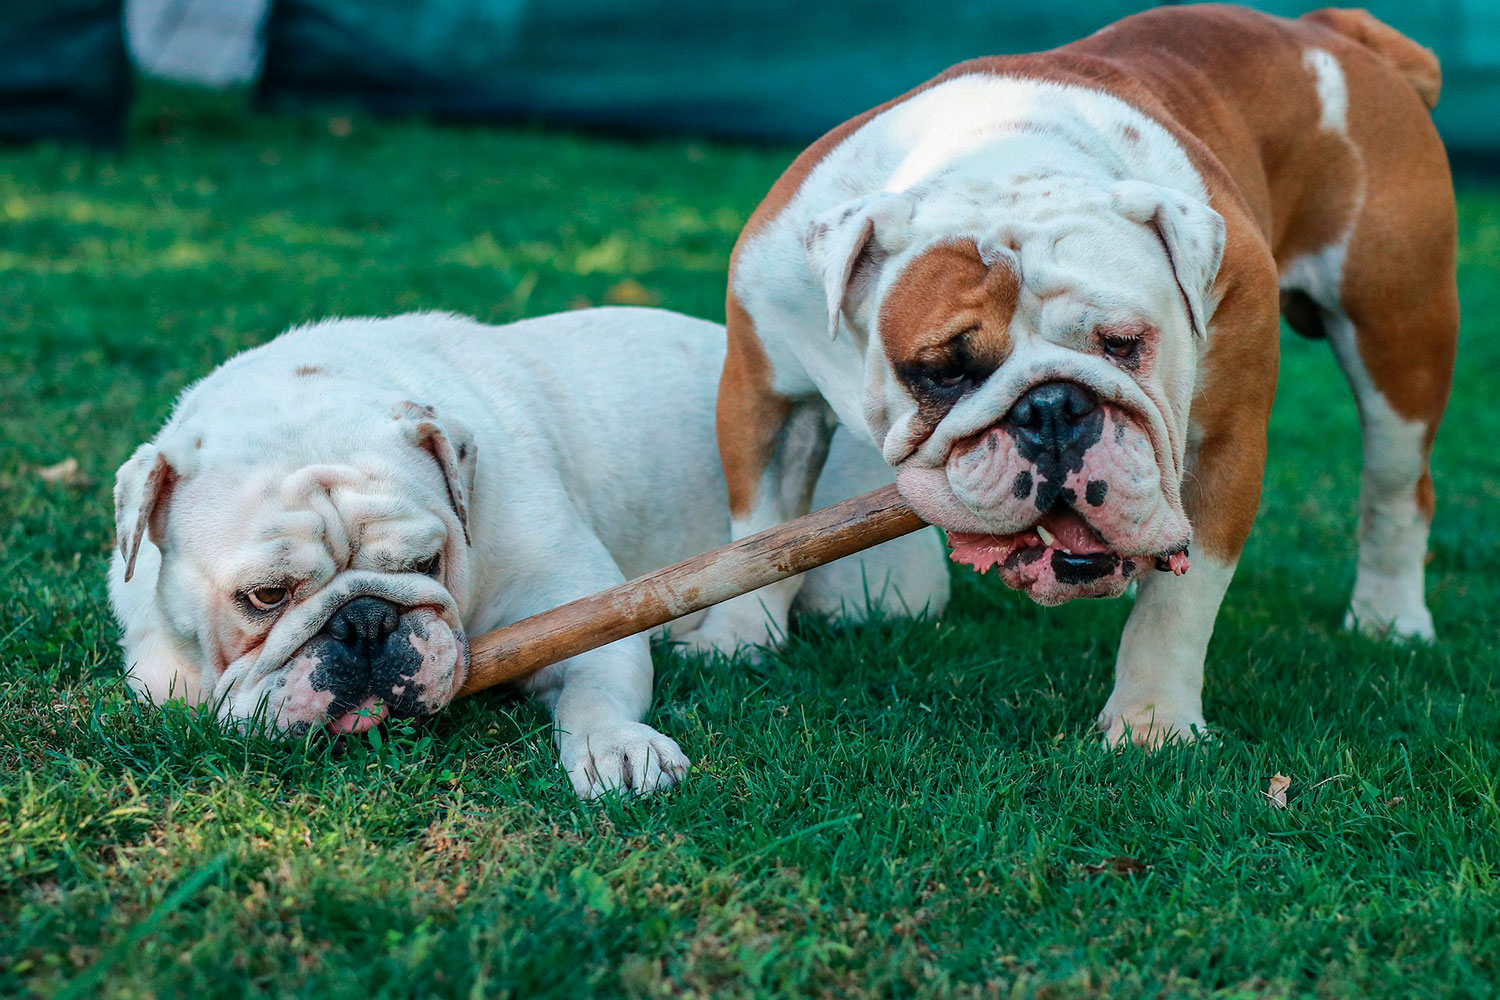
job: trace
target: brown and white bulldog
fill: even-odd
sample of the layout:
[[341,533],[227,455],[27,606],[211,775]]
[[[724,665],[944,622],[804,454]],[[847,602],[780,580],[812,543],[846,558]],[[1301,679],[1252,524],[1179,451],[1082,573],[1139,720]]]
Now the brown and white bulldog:
[[[1109,740],[1153,744],[1200,730],[1203,662],[1217,612],[1257,510],[1278,361],[1279,315],[1305,336],[1327,338],[1355,393],[1365,435],[1359,561],[1348,624],[1392,636],[1431,637],[1422,572],[1433,502],[1428,456],[1448,394],[1456,340],[1455,211],[1446,154],[1429,117],[1441,84],[1433,55],[1361,10],[1322,10],[1291,21],[1227,5],[1153,9],[1051,52],[974,60],[840,126],[805,151],[777,182],[745,228],[733,256],[727,307],[730,346],[719,393],[717,425],[737,538],[805,512],[835,424],[862,430],[882,451],[912,507],[948,532],[952,555],[1048,605],[1140,587],[1118,653],[1115,688],[1098,721]],[[699,639],[726,647],[775,634],[796,591],[791,582],[714,609]]]

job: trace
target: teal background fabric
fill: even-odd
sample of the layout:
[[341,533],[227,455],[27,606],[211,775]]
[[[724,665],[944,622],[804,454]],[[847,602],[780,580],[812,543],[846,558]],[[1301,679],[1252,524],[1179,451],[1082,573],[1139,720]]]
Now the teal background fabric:
[[[1052,3],[897,0],[724,0],[693,3],[682,0],[274,0],[260,94],[266,103],[353,102],[375,110],[458,117],[523,119],[636,132],[671,131],[804,142],[847,117],[907,89],[955,62],[978,55],[1043,49],[1069,41],[1149,5],[1127,0],[1082,0]],[[1447,82],[1436,118],[1451,148],[1500,153],[1500,0],[1374,0],[1366,5],[1379,17],[1439,52]],[[1274,13],[1295,15],[1325,4],[1269,0],[1256,5]]]
[[0,141],[21,141],[47,137],[111,143],[119,139],[130,94],[130,71],[125,48],[121,0],[0,0]]

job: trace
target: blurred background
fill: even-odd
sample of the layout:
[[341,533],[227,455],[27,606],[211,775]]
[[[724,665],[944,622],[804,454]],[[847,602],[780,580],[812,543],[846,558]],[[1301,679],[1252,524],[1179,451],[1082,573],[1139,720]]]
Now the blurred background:
[[[1031,4],[953,0],[938,7],[920,0],[864,0],[855,4],[799,0],[388,0],[14,0],[0,7],[0,137],[18,141],[48,136],[106,143],[120,139],[129,107],[133,64],[147,75],[217,87],[252,85],[257,109],[272,112],[312,105],[445,119],[539,122],[631,134],[690,133],[722,138],[800,142],[968,57],[1049,48],[1151,5],[1121,0]],[[1500,4],[1495,0],[1370,0],[1370,11],[1436,51],[1443,63],[1446,84],[1436,121],[1460,166],[1500,166]],[[1269,0],[1252,6],[1294,16],[1322,3]]]

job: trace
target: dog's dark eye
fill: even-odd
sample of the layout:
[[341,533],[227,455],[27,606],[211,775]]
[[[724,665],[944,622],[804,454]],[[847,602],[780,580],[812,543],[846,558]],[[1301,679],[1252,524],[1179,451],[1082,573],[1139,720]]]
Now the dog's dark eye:
[[280,607],[288,600],[290,592],[286,586],[262,586],[248,591],[244,596],[250,605],[259,611],[270,611]]
[[412,570],[413,572],[429,576],[436,576],[441,567],[441,552],[437,552],[427,559],[413,565]]
[[920,392],[953,400],[985,380],[994,368],[979,361],[970,353],[968,339],[974,331],[966,331],[949,340],[940,355],[930,360],[918,360],[901,367],[898,371],[905,380]]
[[927,378],[937,385],[943,388],[957,388],[970,381],[969,372],[960,364],[956,363],[933,369],[929,369],[926,373]]
[[1140,337],[1128,337],[1104,335],[1100,338],[1101,346],[1105,354],[1118,361],[1127,362],[1135,360],[1139,354],[1141,343]]

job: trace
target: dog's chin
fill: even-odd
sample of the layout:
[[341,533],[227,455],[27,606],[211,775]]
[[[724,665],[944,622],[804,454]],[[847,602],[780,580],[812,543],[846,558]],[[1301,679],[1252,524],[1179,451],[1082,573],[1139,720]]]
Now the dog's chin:
[[1010,438],[992,429],[974,446],[941,467],[904,466],[897,471],[897,484],[904,498],[923,519],[946,530],[953,560],[983,573],[995,568],[1004,583],[1046,606],[1081,598],[1118,597],[1140,573],[1156,569],[1187,572],[1186,546],[1192,531],[1183,512],[1158,488],[1161,478],[1149,452],[1133,441],[1125,424],[1125,431],[1090,449],[1077,466],[1049,471],[1018,456]]
[[1119,596],[1150,559],[1117,551],[1104,542],[1082,516],[1071,510],[1049,513],[1029,529],[1005,534],[966,532],[948,532],[951,559],[983,573],[994,567],[1005,585],[1023,592],[1043,606],[1054,606],[1079,598],[1102,598]]

